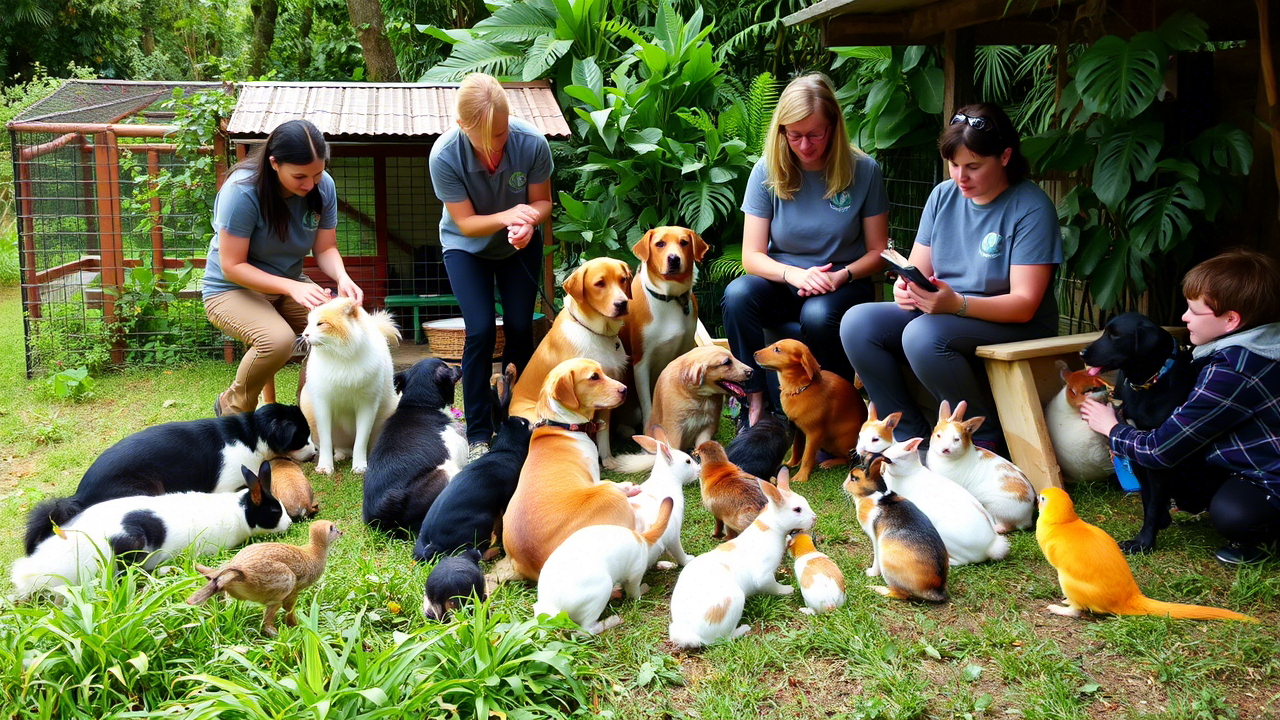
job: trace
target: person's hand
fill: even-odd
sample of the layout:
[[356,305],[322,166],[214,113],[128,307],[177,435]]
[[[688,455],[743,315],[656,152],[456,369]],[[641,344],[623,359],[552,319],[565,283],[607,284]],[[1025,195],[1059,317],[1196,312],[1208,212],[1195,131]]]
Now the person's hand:
[[914,284],[908,282],[907,292],[917,309],[929,314],[954,314],[959,308],[964,300],[946,283],[937,279],[936,276],[930,276],[929,280],[939,288],[936,292],[930,292]]
[[1092,430],[1108,437],[1111,430],[1118,422],[1114,406],[1090,399],[1085,399],[1080,409],[1081,416],[1088,424]]
[[354,299],[357,305],[361,304],[363,299],[363,290],[348,276],[344,276],[338,283],[338,297],[348,297]]
[[523,222],[522,224],[508,227],[508,242],[518,250],[525,248],[533,235],[534,226]]
[[835,287],[829,273],[831,262],[826,264],[809,268],[800,272],[798,278],[794,272],[788,272],[790,284],[798,288],[798,294],[802,297],[810,297],[833,291]]
[[498,213],[498,219],[509,228],[523,224],[536,225],[539,219],[537,211],[527,204],[519,204],[509,209]]
[[893,290],[894,300],[898,307],[904,310],[916,310],[917,308],[915,301],[910,294],[907,281],[900,276],[893,284]]
[[329,290],[314,283],[297,281],[293,281],[289,294],[293,300],[309,310],[325,303],[332,299]]

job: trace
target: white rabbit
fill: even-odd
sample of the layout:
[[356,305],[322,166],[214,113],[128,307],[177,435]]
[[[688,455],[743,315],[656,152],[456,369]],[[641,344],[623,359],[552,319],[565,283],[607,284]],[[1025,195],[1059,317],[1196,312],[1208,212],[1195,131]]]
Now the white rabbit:
[[992,519],[982,505],[968,490],[922,465],[919,458],[918,448],[922,438],[913,438],[907,441],[896,443],[884,452],[885,463],[883,477],[887,488],[913,502],[932,522],[944,542],[951,566],[982,562],[991,559],[1001,559],[1009,553],[1009,542],[1005,537],[996,533]]
[[983,422],[985,417],[979,416],[964,421],[966,402],[961,400],[952,413],[948,402],[944,400],[941,404],[927,459],[929,469],[955,482],[971,492],[987,510],[992,517],[997,532],[1004,533],[1014,529],[1027,529],[1034,523],[1036,492],[1025,474],[1010,461],[986,449],[974,445],[972,435]]
[[541,569],[538,582],[538,597],[533,606],[534,616],[545,615],[555,616],[564,610],[571,619],[588,633],[597,634],[620,623],[620,616],[614,615],[602,621],[598,620],[611,596],[615,583],[621,583],[630,598],[638,598],[649,589],[641,581],[652,560],[661,553],[655,546],[665,530],[672,511],[673,501],[668,497],[662,501],[656,522],[642,534],[624,527],[613,525],[594,525],[580,528],[562,542],[548,558]]
[[760,593],[782,595],[794,593],[794,587],[777,583],[775,575],[786,549],[788,534],[794,530],[809,530],[816,518],[804,497],[789,491],[789,474],[785,467],[779,471],[777,488],[765,480],[757,481],[768,502],[751,525],[735,538],[694,559],[681,572],[672,594],[669,634],[672,643],[683,648],[701,647],[717,639],[740,636],[751,630],[748,624],[739,625],[746,596]]
[[1083,370],[1072,372],[1064,361],[1058,360],[1058,368],[1065,385],[1063,389],[1046,404],[1044,411],[1046,425],[1061,470],[1067,477],[1084,481],[1102,479],[1115,473],[1107,437],[1092,430],[1079,412],[1084,400],[1090,398],[1106,403],[1108,392],[1102,379]]
[[[686,566],[693,558],[683,550],[681,539],[685,501],[683,486],[698,481],[701,466],[686,453],[668,445],[663,438],[660,428],[655,427],[655,439],[641,434],[632,437],[646,452],[657,455],[652,470],[648,479],[639,486],[640,493],[629,498],[638,526],[649,527],[657,522],[661,503],[666,498],[672,498],[674,505],[664,533],[654,545],[654,549],[658,554],[649,562],[667,554],[680,566]],[[659,569],[673,569],[675,564],[664,562],[658,563]]]
[[902,413],[898,412],[891,413],[882,420],[878,419],[874,403],[868,403],[868,416],[859,433],[855,450],[865,463],[869,461],[871,457],[882,454],[884,450],[894,443],[893,430],[901,419]]
[[191,492],[118,498],[89,506],[61,529],[65,538],[55,534],[40,542],[32,554],[14,561],[11,574],[15,600],[21,600],[42,589],[83,583],[95,577],[102,564],[115,558],[139,560],[148,571],[190,546],[196,555],[212,554],[245,542],[251,535],[286,531],[292,522],[281,505],[270,493],[270,462],[263,462],[256,477],[248,468],[241,467],[248,487],[235,493],[213,493]]

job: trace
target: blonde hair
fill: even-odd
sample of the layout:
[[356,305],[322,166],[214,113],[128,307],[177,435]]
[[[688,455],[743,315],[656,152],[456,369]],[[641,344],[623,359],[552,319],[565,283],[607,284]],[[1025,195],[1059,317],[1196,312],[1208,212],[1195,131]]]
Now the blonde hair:
[[794,78],[782,92],[770,122],[770,130],[765,140],[764,153],[767,187],[780,199],[789,200],[800,187],[803,176],[799,162],[786,139],[784,125],[799,122],[816,113],[821,113],[830,123],[824,174],[826,182],[825,198],[830,198],[850,185],[854,179],[854,161],[865,153],[849,142],[842,112],[829,79],[818,72]]
[[509,115],[509,104],[507,95],[504,89],[494,77],[483,73],[471,73],[461,81],[456,98],[455,113],[462,129],[469,132],[474,130],[484,145],[478,149],[486,153],[491,151],[490,145],[495,117]]

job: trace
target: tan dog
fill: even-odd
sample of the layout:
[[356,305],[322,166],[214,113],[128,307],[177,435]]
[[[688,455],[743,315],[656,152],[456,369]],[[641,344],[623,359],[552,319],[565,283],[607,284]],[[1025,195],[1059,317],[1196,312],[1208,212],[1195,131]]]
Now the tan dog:
[[801,465],[793,481],[804,482],[814,467],[819,448],[836,457],[822,463],[823,469],[847,464],[848,453],[856,447],[860,430],[867,417],[866,406],[861,396],[848,381],[829,371],[821,370],[816,359],[803,343],[790,339],[784,339],[755,353],[754,358],[759,366],[778,371],[782,406],[785,413],[795,424],[797,429],[788,466],[794,467],[798,460]]
[[618,406],[626,395],[625,385],[608,377],[599,363],[591,359],[577,358],[564,361],[548,374],[536,410],[539,426],[534,429],[518,484],[502,518],[503,546],[508,556],[493,569],[496,580],[537,580],[544,562],[565,538],[584,526],[607,524],[640,530],[627,495],[630,484],[620,485],[600,480],[598,455],[591,436],[596,425],[592,421],[597,412]]
[[[631,387],[635,392],[634,401],[638,401],[640,422],[650,417],[655,385],[663,370],[671,362],[694,348],[698,314],[697,302],[692,292],[695,265],[703,259],[708,247],[698,234],[687,228],[676,226],[661,226],[649,230],[631,249],[640,262],[632,281],[632,301],[622,336],[631,360],[634,382]],[[634,399],[628,398],[627,406],[631,405]]]
[[[619,334],[631,300],[631,271],[623,261],[607,258],[596,258],[583,263],[564,281],[565,303],[548,333],[538,346],[516,383],[512,393],[509,414],[526,418],[532,423],[538,420],[536,408],[545,382],[552,370],[565,360],[582,357],[597,361],[609,377],[622,382],[629,366]],[[604,426],[595,438],[600,458],[609,468],[613,465],[608,432],[608,410],[598,415]]]

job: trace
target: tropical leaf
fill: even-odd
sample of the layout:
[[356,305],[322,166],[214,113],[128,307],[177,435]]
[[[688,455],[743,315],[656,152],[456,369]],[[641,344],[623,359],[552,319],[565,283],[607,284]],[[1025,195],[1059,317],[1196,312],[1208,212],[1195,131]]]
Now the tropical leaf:
[[1129,271],[1129,255],[1127,247],[1117,245],[1108,256],[1099,263],[1096,271],[1089,276],[1089,288],[1096,304],[1100,309],[1111,310],[1117,306],[1125,285],[1125,281]]
[[974,73],[983,97],[993,102],[1008,100],[1008,93],[1013,87],[1013,77],[1023,57],[1023,53],[1016,46],[1002,45],[984,45],[975,48],[974,61]]
[[471,40],[455,44],[449,57],[443,62],[425,73],[421,80],[425,82],[438,81],[455,82],[474,72],[483,72],[501,78],[509,77],[514,68],[518,68],[524,58],[524,52],[517,46],[504,43],[492,43],[481,40]]
[[1089,143],[1083,133],[1075,133],[1065,130],[1053,130],[1041,134],[1025,138],[1021,144],[1022,151],[1037,172],[1054,171],[1071,172],[1093,161],[1097,150]]
[[1247,174],[1253,160],[1253,151],[1248,135],[1238,128],[1225,123],[1208,128],[1195,138],[1188,145],[1188,154],[1202,167],[1208,168],[1213,165],[1222,166],[1229,174],[1240,175]]
[[725,216],[732,212],[734,205],[734,193],[729,187],[707,181],[689,182],[680,189],[678,209],[681,219],[696,232],[700,234],[706,231],[716,219],[717,215]]
[[1164,45],[1154,33],[1145,32],[1135,35],[1128,43],[1115,36],[1105,36],[1086,51],[1079,60],[1075,81],[1087,114],[1101,113],[1122,119],[1134,118],[1151,104],[1163,80],[1164,68]]
[[944,77],[942,69],[935,66],[918,68],[907,74],[907,81],[918,106],[924,112],[931,115],[941,114],[943,107],[944,83]]
[[1166,252],[1189,234],[1193,224],[1187,213],[1196,203],[1183,192],[1183,184],[1175,186],[1158,188],[1136,198],[1129,206],[1126,220],[1130,227],[1130,239],[1140,251],[1148,253],[1155,249]]
[[554,37],[556,32],[556,14],[547,11],[555,9],[548,6],[540,7],[538,3],[528,2],[517,2],[497,9],[491,16],[476,23],[473,28],[474,33],[490,42],[518,42],[529,41],[549,35]]
[[536,38],[524,61],[522,76],[523,81],[527,82],[535,80],[541,77],[550,70],[557,60],[565,54],[573,45],[573,40],[563,39],[556,39],[550,35],[544,35]]
[[1092,175],[1092,186],[1099,199],[1114,211],[1118,209],[1131,188],[1133,180],[1146,181],[1154,171],[1156,157],[1161,149],[1164,137],[1163,126],[1158,123],[1147,123],[1128,130],[1118,131],[1107,136],[1099,148]]
[[1192,13],[1184,9],[1174,13],[1154,32],[1166,46],[1175,51],[1191,51],[1203,48],[1208,42],[1207,30],[1208,24]]

